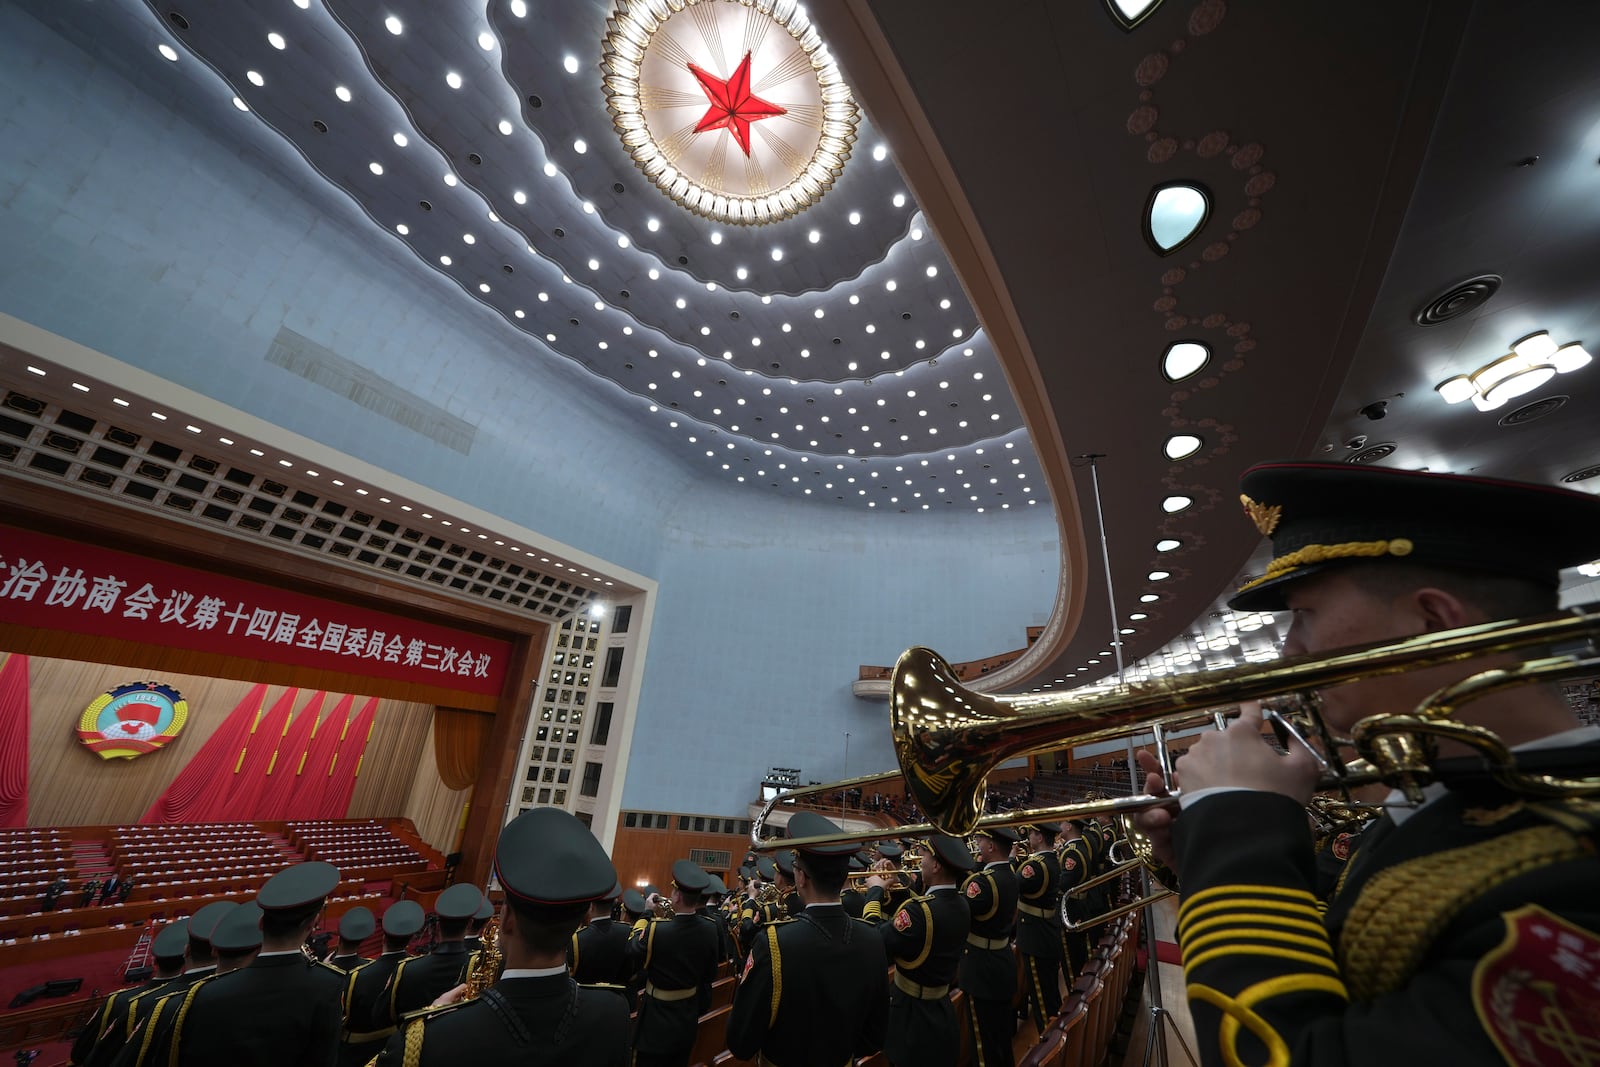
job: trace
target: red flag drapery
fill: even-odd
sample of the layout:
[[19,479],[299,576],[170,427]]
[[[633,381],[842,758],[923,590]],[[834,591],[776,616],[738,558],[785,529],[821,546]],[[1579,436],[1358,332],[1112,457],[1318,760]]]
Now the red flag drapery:
[[353,702],[353,696],[342,696],[335,708],[315,727],[315,735],[309,745],[294,786],[286,818],[298,820],[320,818],[321,799],[327,786],[329,772]]
[[29,722],[30,718],[28,656],[12,653],[0,669],[0,827],[22,827],[27,825],[29,773]]
[[258,818],[257,805],[266,783],[266,775],[289,723],[289,717],[299,690],[292,688],[281,694],[266,714],[258,719],[235,766],[229,790],[218,817],[226,821],[237,820],[246,821]]
[[339,745],[321,803],[319,818],[340,819],[348,817],[348,812],[365,748],[372,732],[377,706],[377,698],[369,698],[358,714],[345,731]]
[[267,689],[266,683],[261,683],[253,687],[139,820],[147,824],[193,823],[219,820],[225,804],[237,761],[260,711]]
[[326,694],[319,690],[310,699],[294,720],[283,737],[267,772],[267,779],[256,805],[257,814],[253,818],[264,820],[287,820],[299,770],[319,718]]

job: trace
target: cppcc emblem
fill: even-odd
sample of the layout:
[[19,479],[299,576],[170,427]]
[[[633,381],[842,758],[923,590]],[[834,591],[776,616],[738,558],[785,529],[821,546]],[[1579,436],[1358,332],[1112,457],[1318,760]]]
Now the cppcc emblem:
[[80,719],[76,733],[81,743],[104,759],[122,758],[129,759],[160,749],[177,736],[187,719],[188,707],[178,690],[156,682],[139,682],[121,686],[101,695],[88,705]]

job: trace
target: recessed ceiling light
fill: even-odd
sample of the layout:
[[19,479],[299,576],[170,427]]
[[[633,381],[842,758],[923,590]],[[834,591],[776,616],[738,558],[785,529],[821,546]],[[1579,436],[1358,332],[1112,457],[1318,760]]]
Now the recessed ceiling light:
[[439,258],[442,265],[447,266],[451,266],[453,261],[449,255],[441,255]]
[[511,0],[510,7],[512,13],[516,18],[525,18],[528,10],[525,0]]
[[1163,447],[1163,451],[1168,459],[1176,461],[1184,459],[1195,454],[1202,446],[1203,442],[1201,438],[1197,436],[1184,434],[1177,434],[1168,438]]
[[933,265],[929,265],[926,269],[926,275],[930,278],[936,277],[938,273],[937,267]]
[[452,89],[459,90],[463,85],[463,80],[461,76],[458,72],[452,70],[447,72],[445,79],[448,86]]
[[782,261],[784,253],[782,249],[776,247],[771,250],[771,257],[773,261]]
[[1206,367],[1211,355],[1210,349],[1203,343],[1191,341],[1182,341],[1174,344],[1168,348],[1162,359],[1162,372],[1168,381],[1177,382],[1189,377]]
[[396,16],[390,15],[384,21],[385,28],[393,35],[400,35],[403,31],[403,25],[400,19]]
[[557,173],[557,168],[555,164],[547,161],[543,166],[543,171],[547,177],[548,176],[554,177]]
[[1139,597],[1140,603],[1152,603],[1157,601],[1161,598],[1158,594],[1144,594]]
[[512,133],[514,128],[512,123],[508,119],[503,119],[498,122],[497,127],[500,133],[508,136]]
[[564,69],[570,74],[574,74],[578,72],[579,63],[576,57],[569,54],[564,57],[563,62]]
[[808,234],[808,241],[814,244],[820,242],[821,235],[819,231],[815,230],[811,230]]
[[1133,621],[1141,621],[1148,618],[1148,614],[1141,612],[1129,613],[1128,618]]
[[264,87],[264,78],[258,71],[251,70],[246,73],[247,80],[257,87]]
[[284,38],[281,34],[274,32],[269,32],[267,39],[269,43],[274,49],[283,50],[286,48],[286,42]]
[[177,61],[179,57],[177,51],[167,44],[163,43],[158,45],[158,52],[166,59],[173,62]]
[[495,48],[496,41],[493,35],[485,30],[478,37],[478,43],[481,49],[485,51],[491,51]]
[[384,172],[381,164],[375,161],[369,163],[369,169],[374,175],[381,176]]
[[1158,570],[1150,572],[1146,578],[1151,581],[1160,581],[1165,580],[1170,577],[1170,572]]
[[1157,552],[1169,552],[1181,547],[1181,541],[1176,539],[1169,539],[1159,540],[1154,547]]
[[352,99],[352,93],[348,88],[342,85],[337,85],[334,91],[337,98],[343,102],[350,102]]
[[1193,501],[1191,497],[1180,495],[1173,495],[1164,499],[1161,506],[1165,513],[1174,514],[1183,511],[1192,505]]
[[448,187],[454,187],[458,185],[458,180],[454,174],[447,171],[443,176],[443,182]]
[[1202,228],[1209,214],[1210,202],[1207,193],[1199,186],[1182,182],[1160,185],[1153,191],[1145,213],[1144,226],[1146,239],[1162,254],[1168,254],[1180,248]]
[[847,219],[850,225],[858,225],[861,220],[861,214],[857,211],[852,211],[848,214]]

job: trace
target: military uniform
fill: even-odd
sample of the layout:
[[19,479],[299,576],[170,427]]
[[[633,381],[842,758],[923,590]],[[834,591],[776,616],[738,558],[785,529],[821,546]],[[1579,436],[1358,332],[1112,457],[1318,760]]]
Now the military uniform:
[[[383,1067],[500,1067],[504,1065],[581,1065],[585,1067],[628,1067],[628,1008],[621,999],[606,991],[580,988],[559,964],[541,967],[507,967],[498,980],[474,999],[421,1011],[389,1040],[377,1062]],[[514,818],[501,832],[495,855],[495,874],[507,896],[507,925],[529,918],[552,924],[570,922],[574,930],[589,902],[606,898],[616,883],[616,872],[596,839],[575,817],[557,808],[538,808]],[[509,960],[521,951],[512,929],[502,927],[502,954]]]
[[[1359,838],[1323,915],[1316,894],[1316,867],[1305,809],[1289,794],[1238,788],[1220,771],[1194,786],[1171,831],[1185,892],[1178,927],[1192,1014],[1204,1064],[1270,1063],[1314,1067],[1368,1063],[1593,1064],[1600,1056],[1600,806],[1592,798],[1549,800],[1469,777],[1451,777],[1447,759],[1419,808],[1394,806]],[[1252,467],[1241,480],[1241,503],[1262,533],[1272,538],[1273,560],[1229,601],[1245,612],[1308,606],[1310,617],[1290,631],[1312,655],[1322,641],[1411,633],[1427,621],[1419,605],[1425,581],[1442,616],[1489,610],[1473,601],[1472,578],[1493,575],[1520,581],[1513,594],[1558,588],[1559,570],[1600,556],[1600,499],[1547,486],[1339,464],[1285,463]],[[1457,712],[1466,725],[1523,720],[1535,738],[1515,749],[1519,764],[1558,760],[1575,769],[1600,767],[1600,727],[1556,727],[1571,718],[1554,694],[1497,692]],[[1362,701],[1382,713],[1410,701],[1407,687],[1375,678],[1363,685]],[[1286,594],[1287,586],[1361,560],[1349,583],[1316,582]],[[1376,593],[1386,568],[1397,577],[1393,594]]]
[[[469,951],[460,937],[441,941],[427,955],[401,960],[389,981],[391,986],[380,999],[373,1016],[374,1029],[396,1025],[405,1015],[431,1005],[438,997],[465,981],[471,961]],[[442,921],[460,923],[472,918],[482,903],[482,892],[472,884],[458,883],[440,892],[434,907]]]
[[628,928],[607,917],[592,919],[574,933],[569,954],[569,968],[573,978],[581,985],[603,985],[616,987],[616,991],[626,999],[628,985],[634,974],[628,953]]
[[[719,961],[719,945],[714,921],[696,912],[674,914],[669,918],[649,918],[636,923],[628,938],[628,955],[646,979],[639,1005],[633,1043],[636,1064],[686,1064],[696,1040],[699,1016],[711,1009],[711,991]],[[697,894],[710,882],[704,871],[685,859],[673,864],[674,883]]]
[[969,907],[971,924],[959,973],[959,984],[965,995],[976,1067],[1009,1067],[1013,1062],[1012,1047],[1017,1023],[1011,1006],[1016,992],[1016,962],[1011,946],[1016,924],[1018,889],[1016,873],[1008,861],[994,861],[967,876],[960,890]]
[[1059,911],[1061,868],[1060,860],[1054,849],[1046,848],[1029,856],[1018,869],[1019,904],[1018,909],[1017,947],[1023,958],[1023,977],[1027,989],[1030,1014],[1041,1036],[1060,1007],[1060,990],[1056,975],[1064,957],[1061,921]]
[[[753,944],[727,1020],[728,1050],[738,1059],[752,1060],[758,1055],[775,1067],[837,1067],[881,1049],[887,1020],[887,956],[882,939],[870,925],[846,915],[841,905],[826,903],[809,905],[797,918],[766,925]],[[787,827],[792,837],[837,833],[838,827],[817,813],[803,811],[793,815]],[[807,861],[833,865],[841,876],[851,847],[817,846],[807,851]]]
[[[1060,869],[1060,891],[1064,898],[1068,916],[1076,923],[1100,913],[1099,901],[1104,896],[1097,896],[1094,889],[1080,898],[1069,895],[1075,888],[1092,877],[1095,867],[1094,855],[1098,851],[1099,839],[1091,827],[1089,834],[1064,841],[1057,852]],[[1062,974],[1069,988],[1081,972],[1088,955],[1089,936],[1086,931],[1071,932],[1062,928],[1063,955]]]
[[188,918],[163,925],[152,940],[151,950],[159,971],[168,971],[168,977],[157,977],[136,988],[114,992],[105,1001],[74,1044],[68,1064],[82,1066],[110,1064],[142,1018],[136,1013],[140,1001],[169,992],[182,980],[181,969],[188,940]]
[[[971,913],[956,883],[931,886],[927,894],[914,896],[883,922],[877,918],[886,893],[882,886],[869,888],[865,916],[868,922],[880,921],[879,929],[894,972],[884,1044],[885,1056],[897,1067],[955,1067],[960,1049],[960,1023],[950,999],[966,944],[971,922]],[[929,842],[946,867],[960,873],[973,865],[963,841],[941,835]]]

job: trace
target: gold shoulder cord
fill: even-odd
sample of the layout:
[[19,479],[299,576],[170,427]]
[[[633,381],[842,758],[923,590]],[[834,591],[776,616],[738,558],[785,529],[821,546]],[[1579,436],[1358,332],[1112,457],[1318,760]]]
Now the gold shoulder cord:
[[403,1067],[419,1067],[424,1037],[425,1024],[423,1020],[419,1019],[409,1024],[405,1029]]
[[775,1024],[778,1014],[782,991],[781,964],[777,926],[769,925],[766,929],[769,948],[769,955],[772,983],[769,1019],[769,1029]]
[[1379,872],[1361,889],[1338,941],[1339,966],[1353,1000],[1368,1001],[1396,990],[1409,979],[1441,930],[1475,899],[1498,884],[1537,868],[1591,855],[1581,838],[1555,825],[1539,825],[1477,844],[1422,857]]

